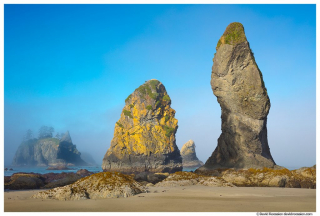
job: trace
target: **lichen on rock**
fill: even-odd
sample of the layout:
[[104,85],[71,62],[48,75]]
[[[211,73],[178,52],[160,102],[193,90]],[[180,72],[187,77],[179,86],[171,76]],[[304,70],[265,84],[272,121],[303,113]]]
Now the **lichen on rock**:
[[146,82],[129,95],[125,101],[125,105],[122,111],[120,119],[115,123],[114,135],[109,148],[104,157],[102,165],[102,169],[106,171],[117,171],[125,173],[144,172],[173,172],[182,170],[182,165],[180,153],[176,143],[175,134],[178,127],[178,121],[175,117],[175,111],[170,107],[171,100],[163,84],[157,80],[152,79]]
[[214,57],[211,78],[211,85],[213,92],[221,106],[222,132],[218,140],[218,144],[211,157],[206,161],[205,165],[199,168],[203,170],[221,168],[251,168],[274,167],[275,163],[271,155],[267,138],[267,117],[270,107],[270,101],[263,80],[262,74],[256,63],[255,59],[245,36],[244,29],[241,23],[231,23],[226,29],[219,41],[217,47],[217,51]]
[[185,143],[181,149],[180,153],[182,157],[182,161],[184,169],[185,168],[198,167],[203,165],[203,162],[199,160],[197,156],[196,157],[195,147],[196,147],[194,142],[193,140],[189,140],[189,141]]
[[144,192],[144,188],[140,184],[133,180],[131,176],[115,172],[101,172],[86,177],[79,180],[72,184],[61,187],[54,188],[50,190],[44,191],[38,193],[33,195],[32,198],[41,199],[54,199],[63,201],[64,200],[72,200],[95,199],[129,197],[134,195],[140,193]]

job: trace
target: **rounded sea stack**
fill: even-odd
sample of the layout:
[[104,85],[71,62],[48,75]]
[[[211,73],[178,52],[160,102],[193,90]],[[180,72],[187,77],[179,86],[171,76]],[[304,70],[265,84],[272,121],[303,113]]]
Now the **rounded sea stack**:
[[105,171],[115,171],[125,173],[150,172],[167,172],[171,173],[182,170],[182,159],[176,143],[175,135],[178,127],[178,121],[175,117],[175,110],[171,108],[171,100],[163,84],[157,80],[153,79],[146,82],[135,90],[125,101],[125,105],[122,111],[120,119],[115,124],[114,136],[110,146],[103,159],[102,168]]

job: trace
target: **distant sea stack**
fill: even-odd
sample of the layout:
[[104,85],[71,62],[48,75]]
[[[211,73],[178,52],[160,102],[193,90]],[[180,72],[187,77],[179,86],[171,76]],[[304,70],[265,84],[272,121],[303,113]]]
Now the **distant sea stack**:
[[270,102],[261,72],[258,67],[245,35],[244,29],[241,23],[234,22],[228,26],[218,42],[215,55],[213,61],[211,80],[211,84],[213,92],[221,106],[222,132],[218,140],[218,145],[203,167],[198,170],[202,170],[220,168],[249,168],[274,167],[275,163],[271,155],[267,138],[267,117],[270,107]]
[[182,161],[184,169],[185,168],[190,168],[199,167],[203,165],[203,162],[198,159],[196,155],[195,148],[196,147],[194,141],[192,140],[190,140],[184,144],[180,152],[180,153],[182,157]]
[[178,127],[178,120],[174,118],[176,112],[170,107],[171,100],[163,84],[157,80],[152,79],[146,82],[138,88],[131,94],[127,98],[119,120],[115,125],[114,135],[110,147],[103,158],[102,167],[103,171],[116,171],[124,173],[147,172],[174,172],[182,170],[182,159],[176,143],[175,135]]
[[77,149],[75,145],[73,145],[69,132],[67,131],[64,136],[60,139],[56,138],[52,138],[30,139],[23,142],[21,144],[16,152],[12,165],[17,166],[52,166],[67,165],[67,164],[76,166],[87,165],[80,157],[81,153]]

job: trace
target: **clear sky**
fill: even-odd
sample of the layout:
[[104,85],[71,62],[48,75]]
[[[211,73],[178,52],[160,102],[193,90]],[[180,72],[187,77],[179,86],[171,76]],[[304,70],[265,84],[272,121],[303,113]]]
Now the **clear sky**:
[[311,5],[5,5],[4,10],[4,127],[5,165],[10,164],[26,130],[30,128],[36,133],[42,125],[53,126],[58,133],[69,130],[74,143],[80,151],[89,152],[100,165],[113,136],[115,122],[119,119],[126,97],[147,80],[156,78],[164,84],[172,100],[172,108],[176,110],[179,128],[176,136],[178,148],[190,139],[195,140],[198,157],[205,162],[216,147],[218,138],[221,132],[220,106],[212,92],[210,84],[212,60],[217,42],[230,22],[241,22],[244,26],[246,35],[262,73],[271,102],[271,107],[268,119],[268,136],[270,149],[276,163],[288,167],[313,166],[316,162],[316,5]]

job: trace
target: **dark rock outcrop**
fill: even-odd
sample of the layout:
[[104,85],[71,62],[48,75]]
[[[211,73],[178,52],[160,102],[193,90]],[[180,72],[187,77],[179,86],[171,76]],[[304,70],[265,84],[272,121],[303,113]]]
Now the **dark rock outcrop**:
[[174,117],[176,112],[170,106],[171,100],[163,84],[157,80],[149,80],[134,91],[125,101],[125,106],[119,120],[115,125],[114,136],[111,142],[111,146],[106,153],[103,160],[102,167],[103,171],[115,171],[124,173],[147,172],[174,172],[182,170],[182,161],[179,150],[176,144],[175,134],[178,127],[178,121]]
[[94,174],[86,170],[81,169],[75,173],[64,173],[66,172],[58,173],[49,173],[45,174],[29,173],[16,173],[11,176],[5,176],[4,187],[6,189],[16,190],[33,189],[40,189],[60,187],[71,184],[82,178]]
[[77,149],[75,145],[73,145],[69,132],[67,132],[60,140],[56,138],[33,139],[25,141],[19,146],[12,163],[15,166],[48,166],[71,165],[77,165],[75,166],[88,165],[80,157],[81,153]]
[[40,174],[26,173],[16,173],[11,176],[10,179],[7,179],[4,186],[5,189],[15,190],[30,189],[38,189],[44,186],[45,185],[44,180],[44,179]]
[[239,23],[231,23],[226,29],[219,41],[216,48],[217,51],[213,59],[214,63],[212,68],[211,83],[212,89],[221,107],[222,132],[218,140],[218,144],[211,156],[206,162],[204,166],[200,167],[201,170],[220,168],[251,168],[274,167],[275,163],[271,155],[267,138],[267,117],[270,107],[270,101],[263,80],[262,74],[258,67],[245,35],[243,26]]
[[192,168],[199,167],[203,165],[203,162],[198,159],[196,155],[195,148],[196,147],[194,142],[193,140],[189,140],[189,141],[185,143],[181,149],[180,153],[182,157],[182,161],[184,169],[185,168]]

